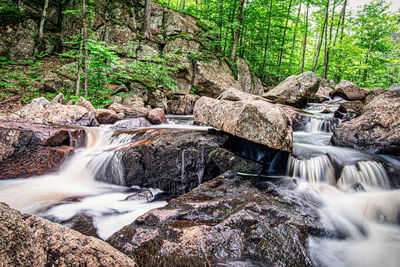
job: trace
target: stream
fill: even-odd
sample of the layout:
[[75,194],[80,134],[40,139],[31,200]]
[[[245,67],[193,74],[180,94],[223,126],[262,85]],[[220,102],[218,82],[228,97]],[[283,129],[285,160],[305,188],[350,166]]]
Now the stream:
[[[310,104],[305,110],[310,114],[304,124],[294,132],[294,150],[288,161],[287,176],[299,179],[298,192],[313,201],[321,202],[320,217],[327,232],[331,233],[329,238],[309,237],[309,247],[311,256],[316,266],[400,266],[400,191],[394,189],[390,179],[393,174],[393,170],[400,169],[400,162],[396,157],[369,154],[348,148],[330,146],[332,131],[340,122],[333,118],[333,113],[322,113],[327,107],[331,111],[339,108],[337,103]],[[112,125],[95,128],[87,128],[88,138],[86,147],[79,149],[63,166],[57,173],[24,179],[0,180],[0,200],[23,212],[32,213],[105,240],[112,234],[148,211],[166,205],[169,198],[158,189],[120,186],[123,182],[123,173],[118,156],[118,149],[128,145],[142,136],[122,132],[115,137]],[[207,131],[209,127],[193,126],[193,116],[169,116],[167,124],[137,129],[148,132],[154,129],[172,128],[195,131]],[[106,181],[95,181],[96,174],[105,172],[106,167],[111,169],[112,177]]]

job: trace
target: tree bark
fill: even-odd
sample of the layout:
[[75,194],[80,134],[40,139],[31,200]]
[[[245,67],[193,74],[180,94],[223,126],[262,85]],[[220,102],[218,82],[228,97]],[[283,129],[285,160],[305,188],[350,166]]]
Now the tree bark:
[[269,15],[267,31],[267,34],[264,49],[263,61],[262,70],[262,78],[266,77],[265,76],[265,72],[266,58],[266,54],[268,49],[270,33],[271,23],[272,14],[272,10],[273,0],[270,0]]
[[234,60],[236,58],[236,54],[239,42],[240,36],[240,31],[242,26],[242,22],[243,18],[242,19],[243,8],[245,1],[246,0],[240,0],[240,4],[239,4],[237,20],[239,25],[236,30],[234,43],[233,46],[231,56],[230,55],[231,60]]
[[321,33],[321,36],[317,46],[316,53],[315,57],[316,57],[315,63],[314,65],[313,72],[315,72],[317,68],[319,57],[321,49],[324,36],[325,31],[327,24],[328,17],[329,11],[329,4],[330,0],[327,0],[326,5],[325,17],[324,22]]
[[286,19],[284,31],[282,41],[280,52],[280,54],[278,60],[278,73],[280,70],[283,57],[283,53],[285,42],[286,35],[288,23],[290,15],[290,12],[292,4],[292,0],[290,0],[287,14],[287,18]]
[[307,2],[306,20],[305,27],[305,33],[303,46],[302,61],[302,72],[306,71],[305,70],[305,58],[307,43],[308,28],[309,10],[309,2]]
[[87,30],[87,17],[86,0],[83,0],[83,50],[84,58],[83,56],[84,66],[84,92],[85,96],[88,96],[88,64],[87,59],[88,61],[87,39],[88,37]]
[[49,0],[45,0],[40,23],[39,34],[39,42],[41,43],[43,39],[43,36],[44,26],[47,14],[47,10],[49,2]]
[[150,39],[151,37],[150,27],[151,13],[151,7],[152,1],[150,0],[146,0],[145,5],[145,10],[144,27],[143,31],[144,29],[143,37],[147,39]]

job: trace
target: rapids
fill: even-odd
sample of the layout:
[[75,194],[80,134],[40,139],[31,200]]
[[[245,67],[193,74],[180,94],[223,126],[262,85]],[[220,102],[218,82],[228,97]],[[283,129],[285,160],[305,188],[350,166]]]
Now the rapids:
[[[400,162],[396,157],[384,155],[374,155],[347,148],[336,147],[329,145],[332,132],[339,122],[333,119],[332,111],[338,108],[337,103],[329,104],[312,104],[305,110],[309,114],[302,126],[294,132],[294,150],[287,161],[286,175],[299,180],[298,193],[316,200],[315,203],[323,203],[318,206],[321,221],[326,229],[327,236],[323,238],[309,237],[310,254],[316,266],[400,266],[400,191],[393,188],[393,180],[398,178]],[[86,147],[78,150],[63,166],[59,172],[27,179],[0,180],[0,200],[23,212],[33,213],[73,228],[76,223],[86,217],[100,238],[105,239],[118,230],[149,210],[167,205],[166,201],[158,200],[157,195],[162,191],[155,189],[143,189],[124,186],[124,176],[119,159],[118,149],[128,145],[140,136],[130,129],[118,132],[117,136],[111,126],[95,128],[87,128],[88,138]],[[135,129],[151,133],[153,129],[172,128],[196,131],[208,131],[209,127],[193,126],[193,116],[169,116],[167,124]],[[133,194],[149,190],[154,199],[131,198]],[[254,155],[244,149],[241,155],[255,160],[266,157],[261,152]],[[96,181],[94,177],[105,177],[105,181]],[[186,170],[182,167],[182,180]],[[182,151],[182,163],[186,154]],[[203,173],[199,173],[199,184]]]

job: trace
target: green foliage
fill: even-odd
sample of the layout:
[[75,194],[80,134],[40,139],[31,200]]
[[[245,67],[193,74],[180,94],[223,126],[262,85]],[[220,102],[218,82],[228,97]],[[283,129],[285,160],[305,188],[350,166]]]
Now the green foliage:
[[26,17],[25,13],[19,9],[18,5],[14,2],[10,0],[0,0],[0,26],[3,26],[11,24],[16,24],[24,20]]

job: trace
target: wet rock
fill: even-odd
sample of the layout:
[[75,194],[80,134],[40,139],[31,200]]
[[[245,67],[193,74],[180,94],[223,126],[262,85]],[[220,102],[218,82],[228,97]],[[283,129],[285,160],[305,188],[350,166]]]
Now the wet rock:
[[282,109],[278,106],[261,100],[241,101],[236,101],[218,100],[206,97],[202,97],[196,103],[194,109],[194,118],[196,123],[200,123],[211,126],[215,128],[256,143],[262,144],[274,149],[286,151],[292,151],[293,140],[292,137],[292,123],[290,119]]
[[147,119],[153,124],[161,124],[165,122],[166,122],[165,113],[163,109],[159,108],[155,108],[155,109],[150,110],[148,114],[147,115]]
[[117,121],[121,119],[121,118],[115,111],[107,109],[98,108],[95,113],[96,113],[96,117],[97,121],[101,124],[113,124]]
[[67,221],[59,222],[62,224],[68,226],[68,228],[72,229],[86,236],[91,236],[99,238],[98,237],[97,230],[93,223],[93,221],[92,217],[87,214],[83,213],[79,213],[74,216],[68,220]]
[[216,97],[218,96],[225,90],[232,87],[237,88],[241,88],[240,84],[232,77],[231,72],[229,68],[226,63],[220,61],[215,58],[215,59],[206,62],[200,61],[196,62],[194,67],[195,73],[194,86],[196,89],[196,94],[201,96]]
[[341,104],[340,105],[337,111],[335,112],[334,117],[347,120],[358,116],[362,114],[362,110],[365,105],[362,101],[358,100],[355,101],[345,102]]
[[129,130],[137,128],[146,127],[150,127],[152,124],[144,117],[139,117],[141,118],[128,119],[116,122],[112,127],[113,130]]
[[109,108],[109,109],[114,111],[117,113],[121,113],[125,114],[126,117],[129,118],[146,117],[148,113],[150,110],[140,105],[135,102],[132,103],[124,105],[123,104],[113,103]]
[[196,102],[200,97],[200,96],[189,94],[190,95],[178,96],[176,95],[172,97],[173,98],[168,101],[168,110],[167,108],[168,113],[178,115],[188,115],[193,113],[193,109]]
[[298,107],[304,107],[307,103],[315,94],[319,88],[321,79],[315,73],[311,72],[306,72],[296,76],[291,76],[274,88],[263,95],[266,98],[274,101],[278,103],[290,105]]
[[15,62],[21,61],[25,61],[31,59],[35,56],[36,50],[35,44],[37,37],[37,32],[39,31],[38,26],[34,20],[29,19],[20,25],[15,37],[14,36],[14,41],[10,48],[9,53],[9,59]]
[[212,134],[205,132],[197,132],[161,129],[159,130],[133,131],[129,134],[137,134],[136,138],[132,139],[132,144],[118,152],[123,169],[125,182],[127,186],[135,185],[148,188],[157,188],[173,195],[179,195],[189,191],[199,185],[202,181],[206,181],[218,174],[218,170],[213,163],[209,161],[208,157],[209,153],[217,148],[222,146],[226,139],[226,135]]
[[220,264],[228,262],[246,262],[251,266],[261,262],[266,266],[313,266],[307,250],[307,239],[310,234],[319,235],[323,232],[322,226],[318,221],[318,213],[313,203],[309,203],[292,190],[293,182],[289,181],[278,186],[269,182],[258,182],[238,177],[229,172],[199,186],[191,192],[170,201],[168,205],[162,208],[152,210],[139,218],[110,237],[107,241],[112,245],[130,257],[137,259],[139,265],[144,266],[164,265],[169,266],[225,266]]
[[96,238],[85,236],[75,231],[60,225],[32,215],[24,215],[15,210],[10,208],[5,203],[0,203],[0,248],[0,262],[10,266],[113,266],[117,265],[122,266],[136,266],[135,262],[106,243]]
[[236,172],[248,173],[253,174],[257,174],[261,172],[263,168],[262,164],[250,160],[244,159],[240,157],[234,153],[224,148],[217,148],[209,153],[208,157],[212,160],[219,169],[219,173],[223,173],[229,170],[232,170]]
[[128,196],[124,199],[124,201],[139,200],[147,200],[145,201],[150,202],[154,197],[151,191],[147,190],[145,190],[145,191],[137,193],[132,194]]
[[330,95],[332,98],[338,96],[343,98],[349,101],[360,100],[364,100],[367,94],[364,90],[360,89],[360,87],[348,81],[344,80],[337,84],[335,89]]
[[15,122],[8,122],[0,121],[0,167],[1,165],[0,179],[17,178],[22,178],[50,173],[58,170],[61,165],[75,149],[84,145],[85,143],[86,132],[81,129],[52,128],[42,125],[37,125]]
[[336,128],[332,137],[332,143],[339,146],[347,146],[375,153],[392,154],[399,155],[400,151],[400,90],[395,91],[388,91],[375,97],[372,101],[363,108],[361,115],[342,124]]

